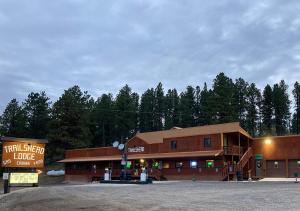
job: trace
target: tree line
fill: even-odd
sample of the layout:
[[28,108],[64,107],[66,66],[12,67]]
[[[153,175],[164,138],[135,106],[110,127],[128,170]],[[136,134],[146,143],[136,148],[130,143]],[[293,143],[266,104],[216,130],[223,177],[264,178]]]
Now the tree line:
[[62,158],[66,149],[89,147],[110,146],[114,140],[124,142],[139,132],[166,130],[175,126],[182,127],[189,127],[238,121],[244,129],[254,136],[298,134],[300,129],[300,84],[296,82],[292,90],[294,103],[292,104],[288,91],[288,87],[284,80],[272,85],[266,85],[263,90],[258,89],[254,83],[249,83],[241,78],[234,80],[221,73],[214,78],[212,87],[208,88],[205,82],[202,88],[189,86],[180,94],[175,88],[165,91],[161,82],[154,88],[148,89],[140,96],[127,85],[122,88],[115,97],[109,93],[104,93],[97,100],[90,96],[86,91],[82,91],[79,86],[74,86],[64,91],[57,101],[52,104],[46,92],[32,93],[20,104],[15,98],[9,102],[0,118],[0,135],[5,136],[35,138],[47,138],[49,142],[47,152],[47,161],[51,162]]

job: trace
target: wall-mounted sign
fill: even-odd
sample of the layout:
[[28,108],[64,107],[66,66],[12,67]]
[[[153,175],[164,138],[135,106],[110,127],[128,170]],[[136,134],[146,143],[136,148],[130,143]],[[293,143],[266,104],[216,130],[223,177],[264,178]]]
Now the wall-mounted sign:
[[9,173],[3,173],[3,180],[8,180],[9,178]]
[[128,152],[134,153],[139,152],[144,152],[144,147],[134,147],[132,148],[128,148]]
[[38,173],[11,173],[10,176],[9,183],[12,184],[27,184],[38,183]]
[[261,154],[255,154],[255,160],[262,160],[263,159],[263,155]]
[[44,166],[44,160],[45,144],[37,143],[11,141],[13,142],[5,141],[7,142],[3,142],[2,157],[2,167],[12,167],[39,168],[43,168]]

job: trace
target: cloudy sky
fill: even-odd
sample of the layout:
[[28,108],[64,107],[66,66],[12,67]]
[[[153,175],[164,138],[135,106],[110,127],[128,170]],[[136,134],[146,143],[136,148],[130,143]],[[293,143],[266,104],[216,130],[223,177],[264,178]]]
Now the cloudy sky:
[[217,0],[213,1],[191,0],[127,0],[114,1],[100,0],[0,0],[0,114],[12,97],[22,101],[30,92],[45,90],[54,102],[67,88],[76,84],[96,97],[105,92],[115,93],[127,83],[139,93],[161,81],[166,89],[175,87],[181,91],[188,85],[201,85],[206,81],[210,84],[217,73],[222,71],[232,78],[242,77],[249,82],[254,82],[261,88],[268,83],[273,84],[283,78],[291,85],[300,78],[300,0],[251,0]]

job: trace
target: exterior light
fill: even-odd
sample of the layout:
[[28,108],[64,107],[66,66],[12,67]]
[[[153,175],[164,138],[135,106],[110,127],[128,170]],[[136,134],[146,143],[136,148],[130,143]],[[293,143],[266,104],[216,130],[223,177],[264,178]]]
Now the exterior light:
[[140,163],[144,163],[144,159],[140,159]]
[[266,139],[265,142],[265,144],[269,144],[268,145],[272,143],[271,139]]

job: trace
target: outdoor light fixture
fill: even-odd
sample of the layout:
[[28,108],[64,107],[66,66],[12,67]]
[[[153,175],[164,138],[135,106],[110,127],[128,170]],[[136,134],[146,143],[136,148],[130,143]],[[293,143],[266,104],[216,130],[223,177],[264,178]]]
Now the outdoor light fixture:
[[144,163],[144,159],[140,159],[140,163]]
[[265,144],[269,144],[268,145],[272,143],[271,139],[266,139],[265,142]]

